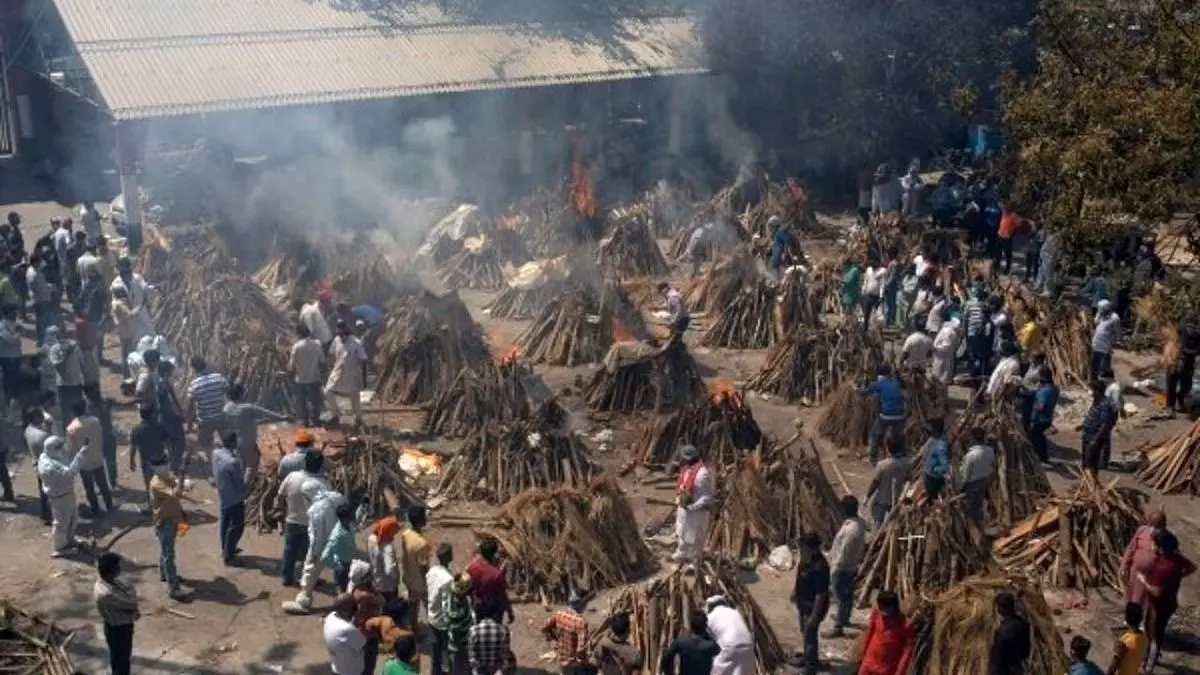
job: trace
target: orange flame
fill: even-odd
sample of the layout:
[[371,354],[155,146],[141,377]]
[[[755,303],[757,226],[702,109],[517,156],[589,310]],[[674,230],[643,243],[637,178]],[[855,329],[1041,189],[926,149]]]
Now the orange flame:
[[598,210],[594,184],[590,169],[585,162],[583,158],[582,139],[576,136],[574,143],[574,148],[571,169],[571,201],[578,213],[583,216],[591,218],[595,216]]
[[497,358],[499,365],[504,366],[515,363],[520,360],[523,353],[520,347],[516,345],[514,345]]
[[743,404],[742,399],[740,395],[732,384],[724,381],[716,381],[709,385],[709,393],[710,401],[716,405],[720,405],[727,400],[733,408],[740,408]]

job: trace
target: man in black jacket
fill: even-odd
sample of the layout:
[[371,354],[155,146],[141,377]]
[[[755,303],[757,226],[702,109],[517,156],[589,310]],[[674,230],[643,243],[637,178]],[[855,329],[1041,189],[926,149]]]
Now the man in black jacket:
[[830,605],[831,572],[829,564],[821,550],[820,537],[814,533],[806,533],[800,539],[800,562],[791,599],[796,605],[804,642],[802,657],[804,675],[816,675],[819,668],[819,627],[828,612]]
[[1030,626],[1027,620],[1017,614],[1015,596],[1009,592],[1000,592],[995,599],[995,608],[1001,619],[1000,625],[994,633],[989,656],[988,675],[1022,675],[1032,649]]

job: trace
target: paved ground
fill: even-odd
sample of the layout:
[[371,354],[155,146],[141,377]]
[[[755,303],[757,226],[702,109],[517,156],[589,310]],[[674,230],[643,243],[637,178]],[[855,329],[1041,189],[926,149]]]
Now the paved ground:
[[[123,506],[100,523],[84,519],[82,536],[94,535],[102,544],[123,533],[114,548],[132,562],[130,574],[143,600],[143,615],[135,639],[135,672],[216,674],[243,673],[328,673],[320,629],[321,608],[328,606],[329,596],[318,596],[317,611],[310,617],[286,616],[279,609],[279,602],[291,598],[275,578],[282,538],[248,533],[243,543],[248,569],[227,569],[220,564],[217,549],[214,493],[206,482],[197,479],[187,506],[196,525],[178,544],[178,569],[197,591],[191,603],[181,604],[168,599],[156,571],[157,543],[145,518],[137,514],[140,478],[123,472],[120,481]],[[106,655],[91,597],[94,575],[86,560],[50,560],[48,530],[37,520],[33,473],[27,457],[9,457],[20,500],[15,508],[0,505],[0,597],[9,597],[78,631],[70,648],[82,673],[106,673]],[[762,568],[751,589],[788,649],[800,643],[794,612],[786,601],[793,575]],[[1087,633],[1097,643],[1096,654],[1103,657],[1111,652],[1111,631],[1119,606],[1111,594],[1093,595],[1085,608],[1063,609],[1058,617],[1066,633]],[[549,650],[536,631],[547,612],[539,605],[518,606],[515,639],[519,659],[527,671],[554,668],[539,657]],[[1148,422],[1143,414],[1120,424],[1116,454],[1185,430],[1188,421]],[[816,413],[751,397],[755,416],[767,432],[783,438],[791,434],[796,421],[815,424]],[[696,356],[720,378],[736,382],[748,377],[761,363],[762,353],[696,350]],[[1180,533],[1186,553],[1196,555],[1193,545],[1200,521],[1190,498],[1153,499],[1166,505],[1174,528]],[[870,468],[858,458],[843,456],[823,441],[816,442],[827,463],[836,463],[853,491],[862,495],[870,478]],[[478,310],[486,296],[465,292],[464,297],[495,340],[512,340],[522,324],[490,321]],[[436,526],[436,515],[430,538],[455,543],[460,565],[468,559],[468,531]],[[64,208],[52,202],[17,206],[26,217],[28,233]],[[644,502],[651,490],[628,481],[626,485],[642,524],[663,511]],[[612,451],[601,459],[611,467],[622,463],[634,426],[618,425]],[[1078,433],[1065,428],[1053,436],[1062,462],[1075,461]],[[1178,672],[1195,672],[1200,660],[1175,650],[1164,658]],[[551,368],[541,372],[555,390],[573,379],[577,371]],[[838,663],[851,641],[823,642],[827,657]],[[131,409],[123,407],[117,413],[118,436],[124,438],[133,422]],[[1116,361],[1119,373],[1146,360],[1121,354]],[[118,398],[117,375],[109,373],[104,383],[105,395]],[[576,411],[573,422],[586,433],[601,429]],[[1197,595],[1195,582],[1186,582],[1184,607]],[[1060,607],[1074,603],[1070,596],[1053,594],[1050,601]],[[594,603],[591,617],[599,623],[604,597]],[[1066,468],[1051,477],[1058,488],[1066,484]],[[471,511],[473,506],[454,504],[442,509],[459,513]],[[1148,399],[1130,398],[1146,412],[1154,406]],[[415,427],[417,419],[396,418],[395,423]],[[578,400],[566,402],[578,411]]]

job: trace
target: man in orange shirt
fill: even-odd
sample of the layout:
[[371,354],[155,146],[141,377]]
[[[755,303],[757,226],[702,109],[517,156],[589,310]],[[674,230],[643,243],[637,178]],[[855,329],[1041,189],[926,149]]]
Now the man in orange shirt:
[[901,611],[898,596],[893,591],[882,591],[877,598],[877,607],[872,613],[869,619],[858,675],[901,675],[908,670],[914,638],[913,628]]
[[995,272],[999,272],[999,268],[1003,259],[1003,274],[1009,274],[1011,269],[1013,249],[1013,240],[1021,222],[1020,216],[1009,206],[1005,206],[997,230],[998,242],[994,262]]

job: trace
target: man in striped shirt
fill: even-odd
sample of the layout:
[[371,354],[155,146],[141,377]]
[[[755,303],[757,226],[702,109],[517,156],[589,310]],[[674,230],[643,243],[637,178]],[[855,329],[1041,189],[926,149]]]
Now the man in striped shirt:
[[225,419],[224,413],[225,395],[229,384],[221,373],[209,372],[208,365],[203,357],[192,357],[191,364],[195,376],[187,388],[186,403],[186,422],[189,428],[195,425],[198,445],[205,452],[212,448],[214,435],[224,427]]

